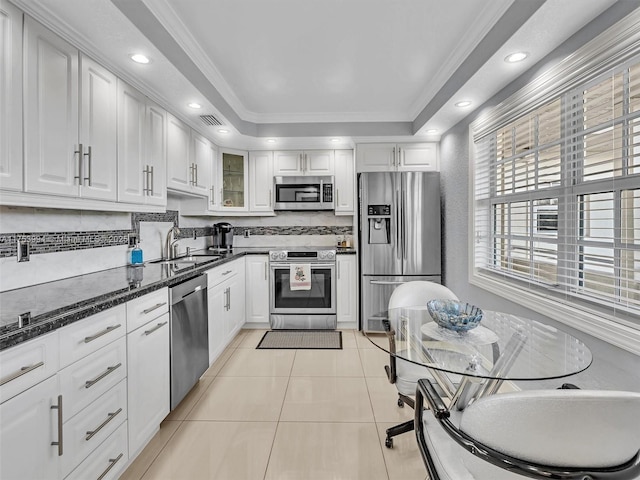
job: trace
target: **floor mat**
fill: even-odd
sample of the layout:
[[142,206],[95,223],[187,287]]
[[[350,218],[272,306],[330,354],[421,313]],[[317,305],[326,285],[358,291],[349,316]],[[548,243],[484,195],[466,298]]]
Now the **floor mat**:
[[342,332],[338,331],[324,330],[320,331],[312,330],[272,330],[266,332],[256,348],[259,349],[342,349]]

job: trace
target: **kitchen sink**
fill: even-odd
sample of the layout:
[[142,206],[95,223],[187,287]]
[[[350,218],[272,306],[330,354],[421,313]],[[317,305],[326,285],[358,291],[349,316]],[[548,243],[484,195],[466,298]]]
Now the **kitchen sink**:
[[217,260],[222,257],[220,255],[202,254],[193,254],[188,256],[179,257],[172,259],[167,260],[165,259],[156,260],[149,262],[153,264],[170,265],[177,265],[186,266],[196,264],[205,263]]

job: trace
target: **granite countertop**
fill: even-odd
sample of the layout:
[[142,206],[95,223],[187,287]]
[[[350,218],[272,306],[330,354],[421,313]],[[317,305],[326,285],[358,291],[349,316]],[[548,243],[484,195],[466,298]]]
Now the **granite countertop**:
[[[216,253],[219,257],[201,257],[199,263],[175,270],[168,265],[148,262],[141,266],[125,266],[3,292],[0,292],[0,351],[115,306],[167,286],[172,286],[194,277],[206,271],[245,255],[266,254],[274,247],[245,247],[234,248],[232,252]],[[20,328],[18,324],[18,315],[30,312],[29,324]],[[338,254],[356,254],[355,249],[342,249],[337,249]]]

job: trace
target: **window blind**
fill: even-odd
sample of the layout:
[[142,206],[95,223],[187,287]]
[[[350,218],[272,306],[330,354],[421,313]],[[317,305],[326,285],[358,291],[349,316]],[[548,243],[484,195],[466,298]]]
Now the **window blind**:
[[497,122],[494,129],[478,137],[474,143],[473,218],[475,233],[473,257],[475,274],[489,275],[502,282],[580,305],[594,305],[604,310],[621,310],[640,320],[640,47],[636,55],[626,62],[579,85],[574,85],[507,123]]

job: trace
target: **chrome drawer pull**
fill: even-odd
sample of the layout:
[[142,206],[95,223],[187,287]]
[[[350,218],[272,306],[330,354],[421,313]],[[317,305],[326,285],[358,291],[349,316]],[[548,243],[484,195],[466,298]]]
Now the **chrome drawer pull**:
[[58,409],[57,416],[58,442],[51,442],[52,446],[58,446],[58,456],[63,456],[63,404],[62,395],[58,395],[58,404],[50,407],[52,409]]
[[109,459],[110,464],[107,468],[97,479],[98,480],[102,480],[115,465],[123,456],[123,453],[121,453],[114,459]]
[[228,273],[232,273],[232,270],[229,270],[222,273],[223,276],[230,274]]
[[106,329],[95,334],[91,336],[85,337],[84,342],[84,343],[88,343],[95,340],[100,337],[122,326],[121,324],[117,324],[117,325],[107,327]]
[[118,364],[112,367],[108,367],[107,370],[94,379],[89,381],[85,381],[85,388],[89,388],[101,380],[114,371],[118,368],[122,366],[122,363],[118,363]]
[[29,366],[22,367],[19,371],[12,374],[6,377],[0,381],[0,386],[4,385],[42,366],[44,366],[44,362],[41,361],[37,363]]
[[88,441],[103,428],[116,416],[120,413],[122,412],[122,408],[119,408],[118,410],[112,413],[108,413],[108,418],[101,424],[95,429],[91,431],[87,431],[86,434],[85,440]]
[[154,306],[144,310],[143,311],[144,314],[147,314],[167,304],[167,302],[161,302],[163,303],[159,303]]
[[154,327],[149,330],[144,331],[145,336],[146,335],[149,335],[162,327],[168,323],[167,321],[163,322],[158,324]]

